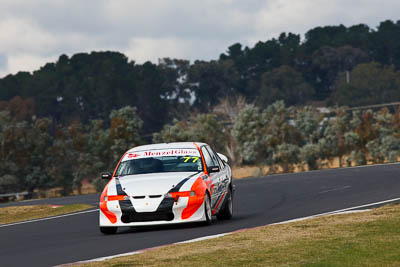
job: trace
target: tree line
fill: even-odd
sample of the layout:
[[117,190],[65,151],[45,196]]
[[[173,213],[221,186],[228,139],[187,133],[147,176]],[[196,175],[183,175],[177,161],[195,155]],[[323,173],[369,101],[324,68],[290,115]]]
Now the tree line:
[[61,186],[63,195],[68,195],[76,188],[79,193],[84,179],[94,183],[100,187],[104,186],[98,178],[101,171],[113,169],[121,156],[129,147],[143,143],[140,133],[144,121],[139,117],[135,108],[127,106],[117,110],[113,110],[109,115],[110,123],[110,128],[105,127],[103,120],[92,120],[86,125],[77,120],[66,126],[59,124],[48,118],[33,118],[29,120],[18,119],[19,113],[13,116],[9,110],[0,111],[0,193],[27,191],[31,193],[36,189],[43,190]]
[[220,151],[227,154],[234,165],[266,165],[272,173],[279,169],[290,173],[298,164],[305,170],[314,170],[322,167],[334,159],[338,159],[340,167],[397,161],[400,156],[400,107],[395,113],[386,108],[375,111],[370,109],[350,111],[347,107],[337,107],[330,109],[319,109],[312,106],[289,107],[282,101],[278,101],[262,109],[252,104],[247,104],[239,100],[232,105],[232,101],[224,101],[210,114],[199,114],[186,121],[177,121],[165,126],[160,132],[155,134],[153,140],[157,142],[161,141],[168,142],[197,140],[207,142]]
[[103,52],[79,53],[71,56],[61,55],[55,63],[49,63],[33,73],[23,72],[7,76],[0,80],[0,107],[17,96],[31,100],[35,108],[35,114],[40,117],[50,117],[58,123],[67,124],[77,119],[85,123],[95,119],[101,119],[109,123],[108,114],[114,109],[118,109],[128,105],[137,107],[137,112],[144,121],[143,132],[149,135],[158,131],[167,123],[175,119],[181,119],[194,110],[208,112],[224,98],[232,96],[243,97],[262,109],[279,100],[284,100],[287,105],[297,105],[314,104],[333,106],[344,105],[354,106],[381,103],[400,100],[400,21],[395,22],[388,20],[380,23],[376,29],[363,24],[346,27],[342,25],[313,28],[306,33],[303,41],[297,33],[281,33],[278,38],[258,42],[252,47],[244,47],[239,43],[233,44],[215,60],[205,61],[198,60],[192,63],[184,59],[160,59],[157,65],[150,62],[138,64],[118,52]]
[[[218,152],[225,153],[230,159],[232,165],[249,165],[268,166],[270,174],[277,171],[292,172],[297,165],[306,170],[319,169],[335,158],[339,159],[339,166],[363,165],[369,162],[377,163],[397,161],[400,155],[400,109],[391,113],[386,107],[380,110],[350,111],[344,107],[338,107],[328,110],[318,109],[312,106],[293,107],[285,105],[284,101],[278,101],[262,109],[253,104],[247,104],[243,98],[224,100],[209,113],[194,113],[183,120],[175,120],[152,135],[152,142],[198,141],[210,143]],[[101,190],[104,185],[99,176],[99,172],[113,169],[121,156],[127,149],[147,142],[141,135],[144,123],[134,107],[127,106],[109,113],[110,127],[106,126],[102,120],[92,120],[86,125],[77,120],[66,126],[56,123],[48,118],[19,119],[22,115],[5,110],[0,112],[0,168],[2,172],[0,179],[0,193],[22,191],[44,190],[55,187],[61,187],[65,196],[75,189],[80,190],[84,179],[93,183]]]

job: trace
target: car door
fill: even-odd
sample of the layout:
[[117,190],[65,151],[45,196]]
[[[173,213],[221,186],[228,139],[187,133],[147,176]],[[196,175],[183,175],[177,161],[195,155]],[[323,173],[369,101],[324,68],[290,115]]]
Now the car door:
[[210,153],[213,160],[218,164],[220,169],[219,178],[220,194],[222,194],[226,192],[228,190],[230,182],[231,182],[231,176],[229,172],[229,170],[226,165],[219,157],[215,151],[210,147],[207,147],[207,148]]
[[[212,172],[208,174],[211,180],[211,205],[212,209],[216,206],[218,199],[220,195],[220,182],[221,178],[220,176],[220,172]],[[207,169],[209,170],[214,167],[219,167],[218,162],[214,162],[214,161],[210,153],[204,145],[201,149],[202,153],[203,154]]]
[[220,167],[221,177],[221,183],[224,189],[224,192],[228,192],[226,191],[229,190],[229,186],[232,181],[232,177],[230,169],[227,165],[218,155],[215,151],[213,151],[218,161]]

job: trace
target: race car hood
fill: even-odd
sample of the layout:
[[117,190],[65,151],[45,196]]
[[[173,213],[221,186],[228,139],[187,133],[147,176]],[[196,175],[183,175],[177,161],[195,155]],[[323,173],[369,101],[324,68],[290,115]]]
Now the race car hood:
[[198,172],[169,172],[165,173],[155,173],[147,174],[133,175],[123,176],[119,178],[122,188],[128,195],[132,196],[155,195],[163,195],[168,192],[173,188],[177,187],[181,182],[187,178],[194,176]]

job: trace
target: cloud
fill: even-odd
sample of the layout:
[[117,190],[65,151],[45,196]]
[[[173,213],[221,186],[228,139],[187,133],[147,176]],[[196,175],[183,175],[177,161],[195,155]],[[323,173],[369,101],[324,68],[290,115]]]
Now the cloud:
[[123,50],[123,53],[138,63],[143,63],[147,61],[158,62],[158,59],[169,57],[170,58],[187,59],[193,61],[199,59],[193,51],[195,48],[199,54],[206,55],[207,58],[215,58],[215,47],[228,47],[232,42],[225,42],[217,40],[197,39],[190,39],[190,40],[182,38],[171,37],[169,38],[132,38],[127,49]]
[[36,70],[43,66],[44,65],[49,62],[55,62],[58,57],[57,55],[47,57],[43,56],[36,56],[29,54],[17,54],[19,55],[15,55],[8,58],[8,70],[10,73],[14,73],[14,74],[20,71],[29,71]]
[[29,18],[7,18],[0,21],[0,54],[4,55],[6,63],[5,65],[7,69],[0,69],[0,77],[4,76],[9,73],[15,74],[19,71],[30,71],[38,69],[49,61],[53,62],[62,54],[67,53],[71,54],[75,52],[89,52],[92,50],[98,50],[102,48],[95,37],[91,37],[78,33],[51,33],[42,28],[34,21],[30,21]]
[[137,1],[125,0],[1,0],[0,5],[0,54],[5,55],[7,63],[1,73],[14,72],[19,70],[33,70],[46,63],[46,60],[55,60],[61,54],[71,55],[78,52],[89,52],[95,50],[108,50],[121,51],[137,62],[151,61],[156,62],[158,58],[167,57],[208,60],[215,59],[231,45],[237,42],[251,47],[258,41],[264,41],[277,36],[282,32],[291,32],[303,34],[310,29],[318,26],[343,24],[347,26],[363,23],[375,28],[379,22],[388,19],[397,20],[400,1],[394,0],[356,0],[352,1],[306,0],[289,1],[285,0],[205,0],[201,1],[171,0],[166,1],[158,0]]
[[8,68],[7,56],[5,54],[1,54],[0,52],[0,77],[2,77],[9,73]]
[[0,53],[0,71],[5,71],[3,70],[7,69],[8,63],[7,64],[7,59],[6,55]]
[[400,7],[400,2],[392,0],[383,0],[379,1],[371,0],[359,0],[355,1],[339,0],[334,1],[328,0],[306,0],[294,1],[276,0],[270,2],[268,8],[261,10],[257,17],[256,27],[258,28],[257,33],[252,40],[253,43],[259,38],[262,31],[265,30],[265,36],[269,38],[277,37],[282,32],[291,32],[304,35],[310,29],[320,26],[335,25],[343,24],[346,26],[350,26],[363,23],[368,25],[372,28],[378,27],[378,23],[388,19],[396,21],[400,18],[396,12]]

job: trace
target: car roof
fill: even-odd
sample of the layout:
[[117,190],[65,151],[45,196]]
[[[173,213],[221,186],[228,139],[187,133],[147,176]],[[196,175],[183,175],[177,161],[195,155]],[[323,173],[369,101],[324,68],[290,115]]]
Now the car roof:
[[173,142],[171,143],[163,143],[144,145],[135,147],[130,149],[128,152],[132,152],[139,151],[147,150],[166,149],[175,149],[192,148],[197,149],[196,145],[200,147],[204,145],[208,145],[206,143],[196,142]]

